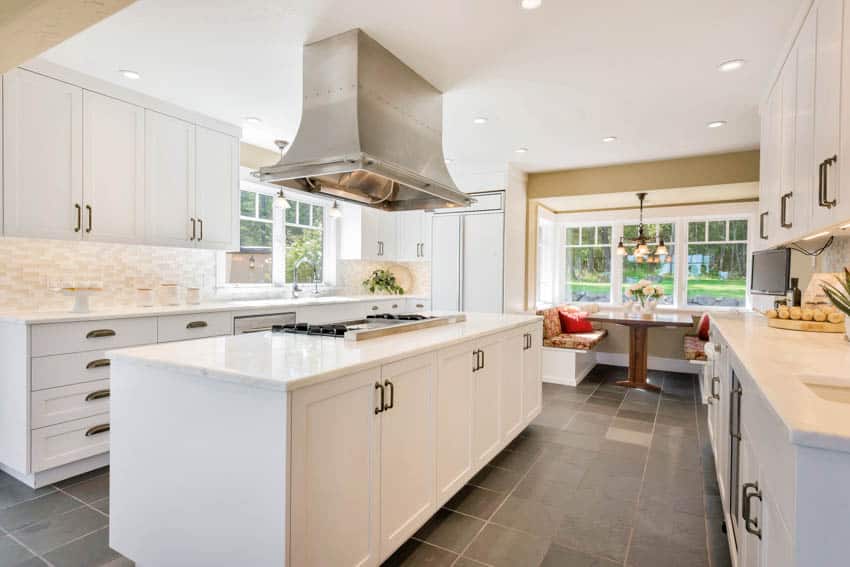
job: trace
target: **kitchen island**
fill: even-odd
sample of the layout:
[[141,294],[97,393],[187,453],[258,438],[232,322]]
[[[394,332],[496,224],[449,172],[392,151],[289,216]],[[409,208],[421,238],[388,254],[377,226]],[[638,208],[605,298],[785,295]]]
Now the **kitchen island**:
[[379,565],[538,415],[541,409],[540,349],[543,325],[536,316],[468,314],[466,321],[353,343],[340,338],[270,332],[155,345],[112,351],[110,546],[142,566],[195,565]]

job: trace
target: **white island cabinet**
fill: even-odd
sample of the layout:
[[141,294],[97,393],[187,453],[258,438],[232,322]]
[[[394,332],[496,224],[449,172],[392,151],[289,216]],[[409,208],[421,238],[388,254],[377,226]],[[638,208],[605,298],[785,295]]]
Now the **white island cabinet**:
[[111,423],[112,427],[110,545],[140,565],[375,566],[392,554],[486,463],[516,437],[540,411],[540,319],[529,315],[475,315],[462,322],[359,342],[326,337],[268,333],[214,338],[113,351]]

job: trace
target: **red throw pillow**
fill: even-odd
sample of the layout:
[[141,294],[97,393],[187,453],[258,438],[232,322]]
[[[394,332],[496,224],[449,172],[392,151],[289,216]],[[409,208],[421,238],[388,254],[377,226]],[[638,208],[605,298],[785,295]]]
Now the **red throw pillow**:
[[704,313],[701,318],[698,324],[697,331],[697,335],[700,340],[707,341],[709,340],[710,320],[708,313]]
[[560,319],[562,332],[567,334],[592,332],[594,330],[591,323],[587,318],[587,312],[569,312],[559,311],[559,317]]

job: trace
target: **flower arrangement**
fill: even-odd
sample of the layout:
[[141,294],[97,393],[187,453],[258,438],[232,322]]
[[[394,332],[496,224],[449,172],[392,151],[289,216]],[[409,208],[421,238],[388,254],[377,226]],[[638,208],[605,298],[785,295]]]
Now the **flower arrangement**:
[[649,280],[641,280],[636,283],[632,284],[626,289],[625,294],[627,298],[640,302],[641,306],[645,308],[647,301],[653,299],[656,301],[664,296],[663,288],[659,285],[653,285]]
[[394,274],[391,271],[383,269],[373,271],[370,277],[362,282],[363,287],[367,289],[370,293],[382,292],[384,293],[400,295],[404,293],[404,289],[399,285]]

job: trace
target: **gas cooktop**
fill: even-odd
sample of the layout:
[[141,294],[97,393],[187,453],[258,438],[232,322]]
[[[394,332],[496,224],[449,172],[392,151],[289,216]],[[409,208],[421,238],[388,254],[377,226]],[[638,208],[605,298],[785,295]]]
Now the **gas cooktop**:
[[434,316],[418,314],[402,314],[383,313],[379,314],[369,315],[364,319],[332,323],[314,324],[303,322],[277,325],[272,328],[272,332],[342,338],[353,341],[379,337],[457,322],[465,321],[466,317],[461,313],[445,316]]

